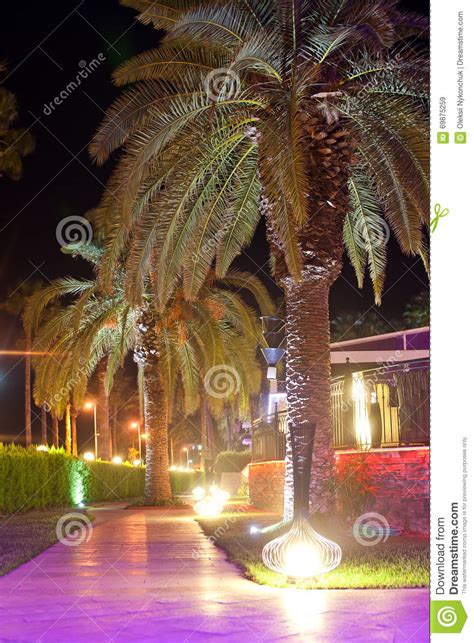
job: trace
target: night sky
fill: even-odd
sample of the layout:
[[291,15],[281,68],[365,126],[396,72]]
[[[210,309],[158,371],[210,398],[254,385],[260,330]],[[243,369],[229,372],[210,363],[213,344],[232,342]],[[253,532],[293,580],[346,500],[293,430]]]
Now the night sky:
[[[87,147],[106,109],[118,94],[110,79],[113,69],[122,61],[157,44],[159,36],[153,28],[144,26],[134,20],[135,12],[121,6],[117,0],[50,0],[46,2],[1,3],[0,60],[7,60],[8,72],[3,85],[16,94],[20,109],[19,125],[30,127],[37,141],[36,153],[24,160],[24,177],[18,182],[0,178],[0,233],[1,237],[0,274],[0,299],[4,298],[19,282],[33,278],[51,279],[68,274],[88,276],[87,265],[62,255],[55,233],[58,221],[69,215],[83,215],[97,203],[113,162],[101,168],[94,167],[88,156]],[[387,319],[400,317],[407,299],[427,287],[427,278],[420,260],[401,255],[394,243],[390,243],[389,268],[383,305],[377,311]],[[17,433],[22,428],[23,372],[21,360],[0,356],[0,403],[2,411],[0,435]],[[358,291],[352,269],[346,264],[343,276],[334,287],[331,298],[332,313],[337,314],[346,310],[366,311],[374,304],[369,281],[363,291]],[[48,116],[43,110],[77,74],[82,61],[89,63],[101,53],[107,58],[78,89]],[[270,278],[265,263],[268,255],[263,228],[261,225],[255,243],[239,261],[241,266],[259,274],[277,294],[277,290]],[[0,312],[0,349],[13,348],[20,330],[18,322]],[[409,8],[428,12],[428,2],[405,2]]]

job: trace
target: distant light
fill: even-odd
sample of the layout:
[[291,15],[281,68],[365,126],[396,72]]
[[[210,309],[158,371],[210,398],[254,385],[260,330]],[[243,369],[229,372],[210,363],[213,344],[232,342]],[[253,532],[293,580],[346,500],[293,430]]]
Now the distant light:
[[49,452],[49,450],[47,446],[45,445],[38,445],[36,449],[37,451],[42,452]]
[[172,465],[169,467],[169,471],[176,471],[177,469],[178,468],[174,465]]
[[117,464],[122,464],[123,460],[122,461],[122,457],[118,456],[114,456],[112,459],[112,463]]
[[133,461],[133,465],[137,467],[141,465],[142,463],[143,462],[139,459],[136,459]]
[[95,460],[95,456],[94,453],[90,452],[85,452],[83,455],[84,460],[89,461],[93,461]]
[[86,401],[84,405],[84,409],[89,410],[93,408],[94,406],[94,402],[90,401]]
[[137,427],[139,426],[137,421],[134,421],[130,423],[130,428],[135,429],[139,428]]
[[254,534],[260,533],[260,529],[259,527],[255,525],[251,525],[249,531],[249,533],[253,535]]
[[205,490],[203,488],[198,486],[192,491],[193,495],[196,500],[200,500],[204,498],[205,494]]
[[82,502],[79,502],[77,506],[80,508],[84,508],[85,506],[86,505]]

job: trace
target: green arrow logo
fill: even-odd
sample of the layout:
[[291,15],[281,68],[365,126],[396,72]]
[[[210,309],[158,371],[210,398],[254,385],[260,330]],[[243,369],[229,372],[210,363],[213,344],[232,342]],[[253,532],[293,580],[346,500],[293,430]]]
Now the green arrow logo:
[[439,601],[435,600],[431,601],[430,610],[431,633],[460,633],[462,630],[467,618],[467,615],[461,601]]

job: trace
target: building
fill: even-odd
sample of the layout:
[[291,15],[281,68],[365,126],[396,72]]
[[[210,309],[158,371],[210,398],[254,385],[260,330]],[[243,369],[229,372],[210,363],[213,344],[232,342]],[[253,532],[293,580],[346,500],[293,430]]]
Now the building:
[[[333,375],[331,387],[333,444],[336,452],[337,471],[350,471],[351,466],[362,466],[375,491],[369,509],[385,517],[391,525],[406,532],[427,533],[429,525],[429,327],[334,343],[330,346]],[[281,510],[283,502],[283,489],[286,422],[286,397],[283,384],[274,382],[266,404],[268,413],[253,424],[252,463],[249,468],[249,485],[250,501],[259,508]]]

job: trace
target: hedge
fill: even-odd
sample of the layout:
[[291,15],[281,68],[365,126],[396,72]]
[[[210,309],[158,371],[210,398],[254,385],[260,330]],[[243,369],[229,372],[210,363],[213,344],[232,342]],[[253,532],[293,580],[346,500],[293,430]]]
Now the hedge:
[[224,451],[219,453],[215,461],[214,468],[215,472],[219,475],[222,473],[238,472],[242,471],[251,460],[251,452],[247,450],[248,451]]
[[0,512],[7,513],[58,506],[76,505],[81,502],[93,502],[139,496],[143,495],[144,488],[145,470],[128,464],[118,465],[106,462],[87,462],[67,454],[61,449],[52,448],[47,452],[38,452],[35,447],[24,448],[16,445],[4,445],[0,443]]

